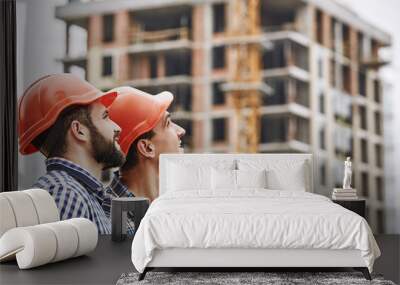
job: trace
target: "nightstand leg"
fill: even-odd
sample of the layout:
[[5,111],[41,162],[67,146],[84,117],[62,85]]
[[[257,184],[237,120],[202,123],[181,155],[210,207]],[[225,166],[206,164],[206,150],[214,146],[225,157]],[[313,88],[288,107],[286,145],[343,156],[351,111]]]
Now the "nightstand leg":
[[370,280],[372,280],[371,276],[367,267],[357,267],[353,269],[356,269],[354,270],[360,271],[362,272],[365,278],[365,279]]
[[138,281],[142,281],[145,277],[146,274],[148,270],[146,267],[143,272],[139,274]]

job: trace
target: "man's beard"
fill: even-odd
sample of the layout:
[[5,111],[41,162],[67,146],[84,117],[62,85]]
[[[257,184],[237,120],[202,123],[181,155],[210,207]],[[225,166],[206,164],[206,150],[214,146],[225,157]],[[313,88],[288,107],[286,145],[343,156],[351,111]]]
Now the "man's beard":
[[93,155],[95,159],[98,163],[103,164],[103,171],[110,168],[119,167],[123,165],[125,161],[125,157],[122,152],[123,151],[118,150],[115,144],[117,134],[115,134],[112,141],[108,141],[104,136],[102,136],[96,127],[93,126],[89,128],[90,130],[91,140]]

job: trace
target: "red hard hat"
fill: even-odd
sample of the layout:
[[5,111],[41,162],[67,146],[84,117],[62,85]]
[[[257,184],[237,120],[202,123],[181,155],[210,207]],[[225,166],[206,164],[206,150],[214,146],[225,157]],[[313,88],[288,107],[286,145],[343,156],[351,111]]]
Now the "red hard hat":
[[111,119],[122,128],[119,140],[120,146],[123,152],[127,154],[131,145],[138,137],[154,128],[170,105],[173,99],[172,93],[165,91],[156,95],[152,95],[137,89],[130,87],[120,87],[110,90],[117,92],[119,95],[109,108],[109,114]]
[[21,154],[30,154],[39,150],[31,143],[35,138],[54,124],[60,113],[66,108],[72,105],[87,105],[99,100],[103,105],[107,107],[113,102],[117,95],[117,92],[112,92],[104,93],[99,90],[84,80],[71,74],[55,74],[42,77],[29,86],[20,99],[18,112],[19,118],[19,142]]

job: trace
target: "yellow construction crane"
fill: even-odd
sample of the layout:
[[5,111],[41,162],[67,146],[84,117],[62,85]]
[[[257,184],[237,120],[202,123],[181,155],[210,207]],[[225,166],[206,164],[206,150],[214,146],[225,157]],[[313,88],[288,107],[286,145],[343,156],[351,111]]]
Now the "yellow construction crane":
[[223,88],[227,93],[235,109],[236,115],[234,126],[232,130],[235,134],[235,144],[237,152],[243,152],[254,153],[258,151],[260,126],[260,117],[259,110],[261,103],[262,86],[263,86],[261,71],[261,53],[260,38],[261,34],[260,15],[260,0],[230,0],[228,4],[229,13],[231,16],[228,23],[228,37],[232,39],[228,50],[229,66],[229,77],[228,81]]

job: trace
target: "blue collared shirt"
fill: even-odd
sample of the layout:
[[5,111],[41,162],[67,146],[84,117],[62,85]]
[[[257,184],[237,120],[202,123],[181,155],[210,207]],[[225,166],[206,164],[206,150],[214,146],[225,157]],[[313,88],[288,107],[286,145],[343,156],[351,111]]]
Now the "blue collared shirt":
[[[107,194],[102,205],[105,213],[106,213],[107,217],[110,217],[111,211],[111,202],[112,198],[125,197],[136,197],[128,189],[128,188],[121,180],[119,171],[115,171],[113,177],[113,178],[109,186],[106,190]],[[127,235],[134,235],[135,231],[134,219],[133,218],[134,213],[128,211],[127,220]]]
[[111,225],[109,217],[107,217],[102,207],[106,195],[106,191],[102,183],[87,171],[78,165],[66,159],[57,157],[46,160],[47,173],[39,178],[33,186],[33,187],[45,189],[52,195],[59,210],[61,220],[69,219],[77,217],[83,217],[88,219],[95,223],[100,234],[111,234]]

